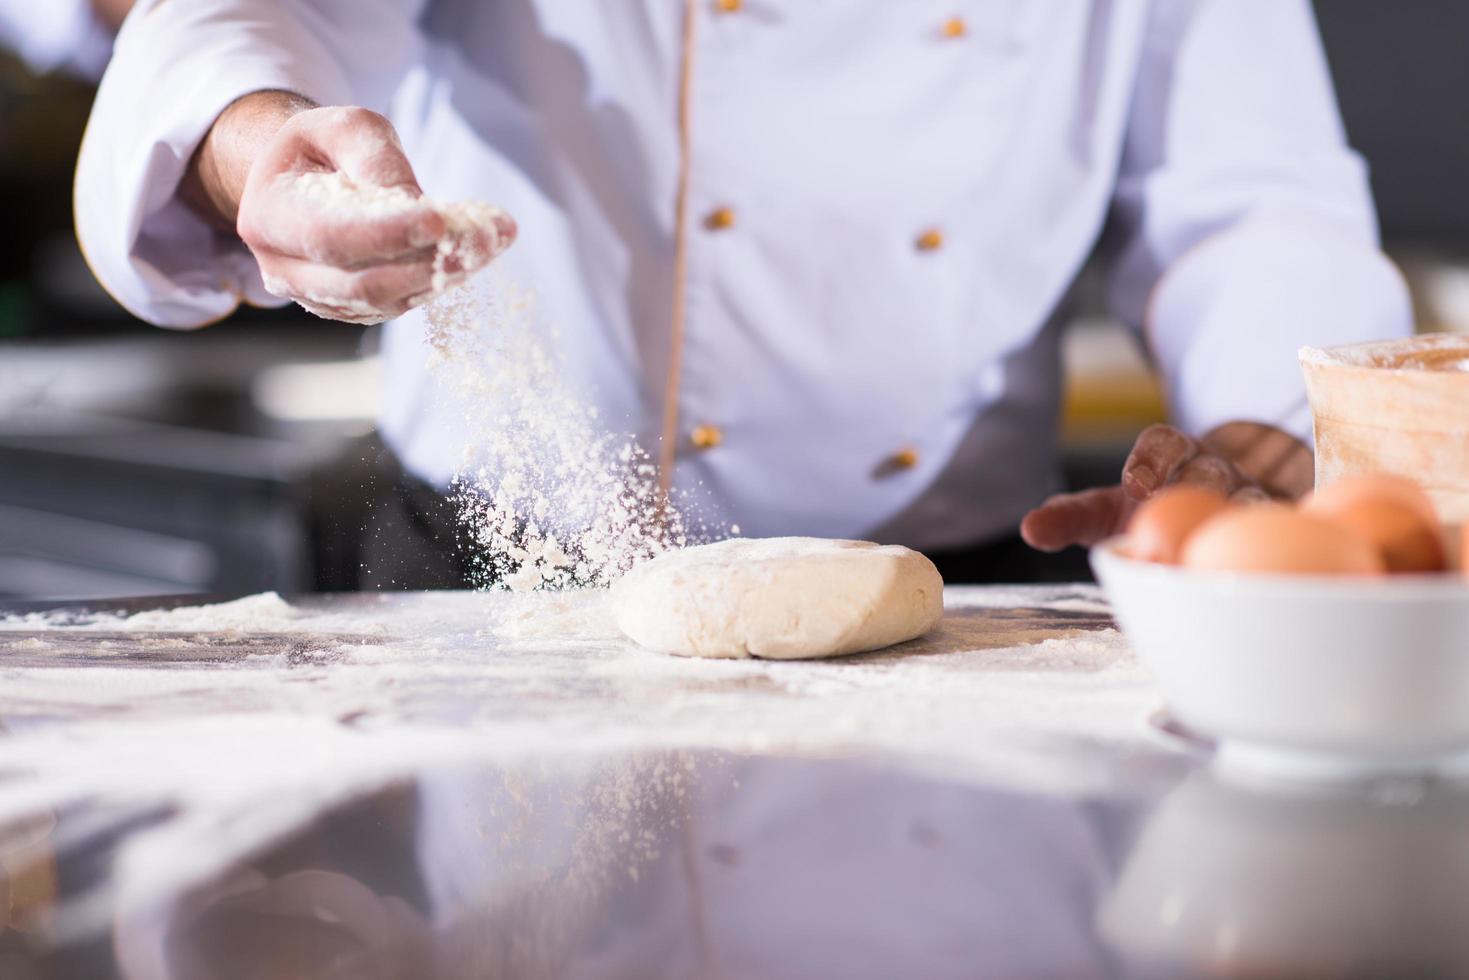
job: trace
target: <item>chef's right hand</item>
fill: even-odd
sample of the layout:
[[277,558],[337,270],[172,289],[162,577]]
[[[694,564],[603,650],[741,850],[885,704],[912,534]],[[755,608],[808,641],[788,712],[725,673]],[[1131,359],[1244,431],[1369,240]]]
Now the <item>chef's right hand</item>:
[[[514,240],[516,227],[509,215],[497,214],[488,226],[473,228],[446,250],[437,247],[450,231],[442,214],[427,204],[391,123],[376,112],[354,107],[318,107],[289,93],[265,92],[251,94],[231,105],[217,120],[193,162],[184,190],[186,200],[231,224],[257,260],[268,292],[293,300],[319,316],[359,323],[374,323],[395,317],[429,299],[435,286],[455,283],[489,262]],[[317,180],[322,174],[340,174],[351,194],[331,198]]]

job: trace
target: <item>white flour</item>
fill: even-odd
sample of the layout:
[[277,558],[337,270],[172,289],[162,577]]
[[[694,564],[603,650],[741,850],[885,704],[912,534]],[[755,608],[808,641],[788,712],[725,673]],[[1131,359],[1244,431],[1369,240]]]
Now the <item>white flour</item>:
[[1456,372],[1469,372],[1469,340],[1458,334],[1432,333],[1394,340],[1369,342],[1324,349],[1305,347],[1298,352],[1299,360],[1309,364],[1333,364],[1396,370],[1430,370]]
[[[1111,789],[1174,764],[1147,737],[1142,720],[1155,705],[1155,688],[1103,617],[1095,589],[959,589],[946,591],[946,618],[931,636],[887,651],[824,662],[690,661],[643,651],[619,637],[598,588],[556,593],[439,593],[319,597],[296,604],[269,593],[218,606],[77,619],[60,613],[10,620],[0,632],[0,710],[9,732],[0,744],[0,824],[83,800],[126,806],[171,806],[177,815],[129,845],[120,865],[128,907],[141,906],[189,885],[354,792],[454,764],[531,773],[551,759],[582,757],[627,773],[599,828],[625,828],[627,817],[663,791],[640,766],[667,753],[747,753],[901,761],[955,778],[1065,794]],[[611,844],[588,843],[604,860]],[[532,803],[514,804],[534,820]]]
[[[434,704],[453,703],[453,727],[526,749],[628,746],[832,751],[861,749],[987,762],[1028,783],[1072,778],[1061,756],[1037,767],[1016,747],[1065,740],[1130,742],[1153,690],[1116,631],[1097,625],[1095,590],[988,590],[948,589],[946,617],[934,634],[891,650],[829,662],[692,661],[646,652],[621,638],[609,614],[604,590],[528,594],[450,593],[336,597],[293,606],[271,593],[213,607],[144,612],[127,618],[104,617],[40,630],[44,617],[10,621],[0,633],[0,652],[29,655],[24,668],[1,668],[0,705],[10,717],[25,716],[27,705],[113,706],[127,714],[212,717],[280,710],[328,720],[348,711],[364,715],[358,727],[392,729],[410,741],[414,732],[436,730]],[[186,656],[208,640],[194,631],[226,639],[242,634],[261,641],[223,664]],[[65,655],[105,653],[94,634],[100,630],[120,655],[77,668]],[[1033,608],[1076,607],[1070,618]],[[193,751],[183,742],[163,750],[168,755]],[[290,656],[271,655],[272,644],[284,645]],[[144,782],[173,777],[151,770]]]
[[[290,193],[313,211],[363,219],[379,219],[429,208],[437,212],[446,222],[446,234],[436,242],[422,243],[437,247],[430,293],[414,298],[415,307],[457,286],[505,248],[497,222],[505,212],[481,202],[442,202],[426,197],[416,197],[405,189],[356,184],[339,171],[286,174],[279,179],[289,182]],[[318,315],[370,323],[382,321],[384,314],[374,305],[357,298],[314,294],[297,297],[303,308]],[[264,285],[275,295],[293,295],[291,287],[283,281],[269,278]],[[480,235],[488,241],[488,248],[480,246]]]
[[464,287],[435,300],[427,309],[435,369],[449,397],[467,414],[465,430],[474,433],[459,466],[453,493],[466,531],[477,550],[484,584],[515,591],[606,585],[637,562],[671,547],[682,547],[693,537],[678,510],[660,492],[657,469],[647,453],[629,438],[608,432],[582,394],[573,389],[553,352],[552,337],[534,318],[529,300]]
[[[359,612],[346,616],[291,605],[275,592],[270,591],[227,602],[148,610],[128,616],[106,613],[78,618],[72,613],[33,613],[15,616],[0,616],[0,632],[63,628],[80,631],[105,632],[195,633],[202,632],[229,634],[272,633],[333,633],[386,632],[386,623]],[[46,642],[37,637],[34,642]]]
[[[662,495],[653,459],[631,439],[609,432],[583,394],[572,389],[554,352],[554,336],[532,318],[528,299],[460,286],[504,248],[498,224],[504,213],[481,202],[447,204],[413,196],[407,190],[355,184],[339,172],[309,172],[282,176],[304,207],[323,214],[379,219],[432,207],[444,218],[448,230],[437,246],[431,293],[415,298],[415,306],[427,302],[428,338],[437,375],[446,396],[466,412],[465,431],[472,433],[456,475],[454,493],[467,535],[477,553],[482,584],[516,591],[608,584],[636,562],[694,538],[675,506]],[[349,297],[314,295],[299,298],[305,308],[323,315],[373,322],[384,318],[372,305]],[[290,295],[288,283],[273,281],[266,286],[279,295]]]

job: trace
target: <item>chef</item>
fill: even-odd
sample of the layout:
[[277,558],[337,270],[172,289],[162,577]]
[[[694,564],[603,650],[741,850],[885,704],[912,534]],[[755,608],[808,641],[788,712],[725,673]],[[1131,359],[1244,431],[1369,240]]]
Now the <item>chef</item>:
[[[465,437],[451,399],[431,397],[421,309],[443,220],[430,210],[372,214],[302,206],[280,174],[339,170],[352,182],[497,203],[511,215],[488,238],[516,242],[495,264],[505,279],[528,286],[564,340],[567,373],[590,390],[608,427],[638,434],[674,488],[697,491],[715,515],[753,536],[800,534],[898,541],[928,551],[951,578],[1024,577],[1016,533],[1041,550],[1094,541],[1120,527],[1138,500],[1171,481],[1205,482],[1242,495],[1295,495],[1309,486],[1308,414],[1294,356],[1297,348],[1404,334],[1412,320],[1403,280],[1379,250],[1364,164],[1345,144],[1319,39],[1307,0],[842,0],[188,0],[142,0],[125,25],[95,108],[76,179],[79,236],[100,280],[133,313],[165,327],[194,328],[225,317],[238,305],[298,301],[327,316],[388,323],[383,340],[387,394],[379,427],[402,472],[409,519],[447,555],[449,532],[422,516],[449,481]],[[1135,327],[1164,383],[1174,425],[1143,432],[1117,486],[1041,502],[1058,488],[1058,333],[1072,281],[1107,232],[1115,313]]]

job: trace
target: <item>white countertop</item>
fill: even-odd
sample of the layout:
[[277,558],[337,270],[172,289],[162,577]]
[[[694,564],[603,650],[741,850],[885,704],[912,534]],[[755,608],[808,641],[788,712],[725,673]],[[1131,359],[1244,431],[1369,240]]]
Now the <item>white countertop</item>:
[[[727,841],[701,844],[716,870],[763,855],[796,876],[813,839],[869,851],[875,872],[949,839],[967,861],[1021,875],[1056,872],[1032,902],[1079,887],[1096,901],[1110,862],[1089,827],[1089,810],[1156,796],[1193,767],[1193,759],[1147,726],[1158,700],[1092,587],[949,588],[944,621],[931,636],[885,651],[818,662],[694,661],[643,651],[617,636],[597,594],[529,595],[458,593],[316,596],[288,603],[270,593],[220,605],[137,612],[0,606],[0,808],[0,826],[38,827],[43,853],[63,868],[86,827],[121,826],[107,846],[110,872],[96,894],[60,888],[49,920],[63,937],[113,933],[113,947],[144,976],[184,976],[161,940],[202,915],[194,903],[262,854],[357,806],[371,808],[395,787],[414,786],[424,926],[437,937],[482,932],[496,902],[549,873],[559,882],[553,920],[565,917],[569,871],[591,860],[611,911],[686,908],[688,888],[716,903],[725,886],[692,871],[668,887],[646,880],[697,832]],[[1097,954],[1085,902],[1067,926],[1073,967]],[[931,949],[956,922],[912,920],[902,933],[915,950]],[[1016,838],[968,835],[969,798],[986,820],[1021,824]],[[637,897],[607,898],[608,860],[639,884]],[[917,877],[869,908],[878,917],[889,904],[941,880]],[[961,908],[970,873],[953,864],[944,888]],[[739,912],[716,927],[750,936],[740,916],[762,905],[737,901]],[[0,865],[34,845],[0,834]],[[888,820],[916,828],[884,844]],[[840,811],[852,827],[824,829],[821,820]],[[253,870],[259,896],[277,895]],[[643,932],[627,961],[641,963]]]

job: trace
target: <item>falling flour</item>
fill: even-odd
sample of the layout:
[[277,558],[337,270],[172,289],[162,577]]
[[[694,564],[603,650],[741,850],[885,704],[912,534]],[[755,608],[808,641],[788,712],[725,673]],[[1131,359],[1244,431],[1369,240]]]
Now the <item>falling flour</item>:
[[[631,438],[608,431],[585,394],[574,390],[551,343],[555,336],[533,320],[529,298],[465,282],[508,245],[513,226],[503,211],[480,202],[442,203],[399,188],[357,184],[340,172],[307,172],[281,176],[303,208],[333,219],[379,220],[431,208],[443,218],[447,230],[436,245],[431,290],[409,304],[427,307],[427,338],[439,388],[462,413],[467,439],[451,490],[475,564],[477,584],[517,591],[605,586],[641,560],[710,535],[694,533],[662,487],[652,458]],[[283,280],[267,279],[266,286],[273,294],[293,296],[306,310],[337,319],[376,323],[385,318],[383,311],[357,297],[304,295]]]
[[609,431],[583,393],[574,390],[552,345],[555,335],[536,322],[530,298],[481,287],[459,288],[438,298],[426,309],[432,364],[444,391],[464,413],[464,430],[471,434],[456,472],[452,494],[477,565],[478,584],[517,591],[605,586],[641,560],[708,536],[702,528],[693,529],[660,488],[658,470],[647,452],[630,437]]

